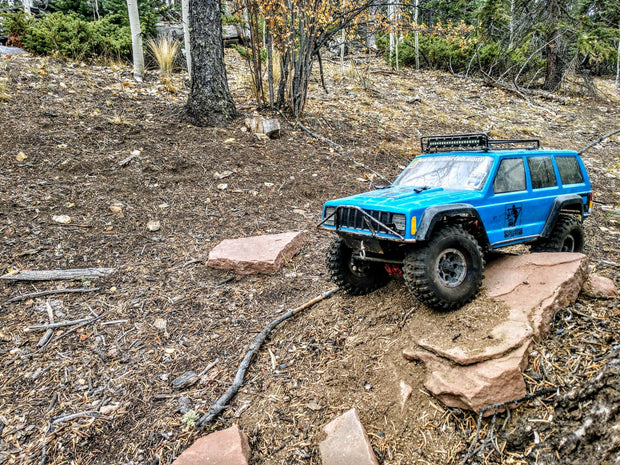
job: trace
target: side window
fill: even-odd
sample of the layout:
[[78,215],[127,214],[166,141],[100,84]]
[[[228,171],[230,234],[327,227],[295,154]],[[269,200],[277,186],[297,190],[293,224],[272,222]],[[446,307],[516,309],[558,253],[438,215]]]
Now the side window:
[[556,186],[557,184],[552,162],[550,157],[543,156],[545,157],[532,157],[528,158],[528,165],[531,177],[533,189],[538,189],[548,187]]
[[515,158],[513,159],[505,159],[501,161],[494,183],[494,192],[497,193],[513,192],[526,190],[526,182],[524,162],[522,158]]
[[556,157],[556,161],[560,175],[561,180],[563,185],[572,184],[580,184],[584,183],[583,177],[577,158],[573,156],[560,156]]

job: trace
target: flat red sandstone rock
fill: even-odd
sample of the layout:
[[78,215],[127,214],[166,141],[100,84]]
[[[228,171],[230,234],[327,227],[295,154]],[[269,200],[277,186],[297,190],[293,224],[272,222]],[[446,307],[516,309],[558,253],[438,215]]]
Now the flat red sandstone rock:
[[618,298],[618,290],[614,283],[611,279],[594,274],[589,277],[583,288],[584,295],[593,298],[610,298],[608,299]]
[[303,241],[303,233],[298,231],[272,235],[254,236],[245,238],[224,240],[209,252],[208,266],[219,269],[228,269],[240,274],[249,274],[262,273],[269,274],[277,272],[285,262],[299,252]]
[[379,465],[371,446],[366,432],[360,421],[359,416],[355,408],[353,408],[332,421],[323,428],[328,437],[319,444],[320,451],[323,465]]
[[556,310],[575,302],[587,276],[587,257],[578,253],[539,253],[520,255],[506,255],[491,262],[485,272],[484,287],[488,296],[508,306],[509,310],[505,320],[488,329],[488,337],[480,340],[480,345],[460,346],[458,340],[432,337],[420,338],[412,335],[416,346],[402,351],[406,359],[423,361],[429,370],[424,386],[448,406],[468,409],[477,411],[486,406],[520,398],[526,394],[522,371],[527,364],[527,351],[534,338],[543,336],[550,330],[552,318]]
[[[526,387],[522,374],[527,365],[529,342],[500,358],[486,361],[467,366],[461,366],[453,364],[433,354],[423,351],[405,351],[404,355],[406,359],[424,361],[429,372],[423,386],[447,406],[479,412],[484,407],[521,398],[526,395]],[[486,414],[493,414],[492,410]]]
[[247,437],[236,424],[228,429],[217,431],[199,439],[191,446],[187,449],[174,461],[172,465],[247,465],[251,452]]

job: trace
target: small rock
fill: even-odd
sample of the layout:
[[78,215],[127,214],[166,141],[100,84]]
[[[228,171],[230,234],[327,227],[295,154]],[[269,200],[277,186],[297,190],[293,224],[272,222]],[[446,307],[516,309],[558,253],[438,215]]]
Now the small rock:
[[216,179],[220,180],[230,176],[234,173],[233,172],[229,170],[226,170],[221,173],[217,172],[216,171],[213,175],[214,179]]
[[52,218],[53,221],[60,224],[67,224],[71,223],[72,220],[70,216],[66,215],[54,215]]
[[379,465],[373,451],[367,434],[360,420],[355,407],[335,419],[323,428],[328,435],[326,439],[319,444],[320,451],[323,465]]
[[160,221],[156,220],[152,220],[147,223],[147,229],[152,232],[155,232],[160,230],[161,226]]
[[407,401],[410,397],[412,395],[413,389],[410,385],[403,380],[401,380],[400,383],[400,393],[401,407],[401,411],[403,411],[406,403]]
[[592,274],[583,286],[582,293],[588,297],[593,298],[616,298],[619,296],[617,287],[616,287],[614,282],[610,279],[596,274]]
[[222,190],[226,190],[228,188],[228,184],[224,183],[221,183],[217,185],[217,189]]
[[179,398],[178,403],[178,412],[184,415],[189,411],[192,410],[192,403],[191,399],[185,396],[183,396]]
[[247,465],[251,452],[248,440],[245,434],[241,431],[236,424],[228,429],[217,431],[199,439],[191,446],[182,453],[173,463],[173,465]]
[[28,158],[28,157],[24,152],[20,151],[16,156],[16,161],[21,162],[22,162]]
[[303,232],[289,232],[278,234],[224,240],[209,252],[208,266],[220,269],[231,269],[240,274],[268,273],[276,273],[284,263],[298,253],[303,243]]
[[104,415],[108,415],[114,412],[119,409],[120,405],[120,403],[112,403],[114,404],[110,404],[103,406],[99,409],[100,413]]
[[121,218],[125,217],[124,216],[125,205],[123,203],[119,202],[114,202],[109,206],[109,210],[113,212],[113,213]]

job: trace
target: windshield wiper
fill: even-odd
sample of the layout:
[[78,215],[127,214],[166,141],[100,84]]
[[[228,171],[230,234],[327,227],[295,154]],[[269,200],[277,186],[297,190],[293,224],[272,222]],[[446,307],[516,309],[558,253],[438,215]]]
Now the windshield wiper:
[[426,190],[428,190],[432,188],[432,186],[431,186],[425,185],[427,186],[418,187],[413,190],[417,193],[420,193]]

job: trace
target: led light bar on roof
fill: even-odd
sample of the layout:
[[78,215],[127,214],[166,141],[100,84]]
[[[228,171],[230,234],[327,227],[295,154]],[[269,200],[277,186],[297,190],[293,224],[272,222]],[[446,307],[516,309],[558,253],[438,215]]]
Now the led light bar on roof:
[[422,153],[427,153],[446,149],[461,148],[469,148],[488,147],[488,138],[486,134],[460,134],[458,135],[430,136],[421,138]]
[[443,151],[453,149],[479,149],[487,151],[496,146],[501,146],[502,150],[531,149],[540,149],[540,141],[536,139],[515,139],[509,140],[493,139],[489,139],[486,134],[457,134],[455,135],[431,136],[421,137],[420,141],[421,143],[422,153],[427,153]]

